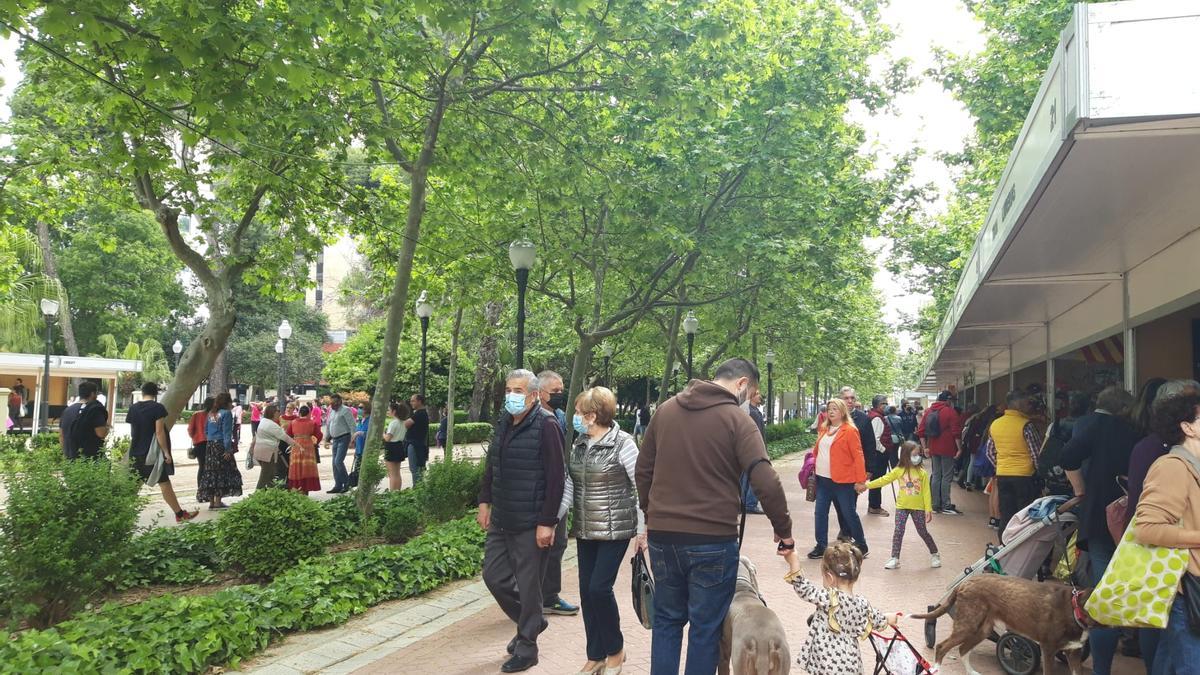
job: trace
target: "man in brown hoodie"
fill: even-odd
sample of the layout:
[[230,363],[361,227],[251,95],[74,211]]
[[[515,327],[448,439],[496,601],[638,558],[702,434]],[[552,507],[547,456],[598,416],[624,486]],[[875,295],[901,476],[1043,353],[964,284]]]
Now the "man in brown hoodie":
[[680,394],[664,403],[653,417],[641,445],[636,470],[637,491],[646,518],[652,571],[656,580],[651,671],[652,675],[678,674],[683,625],[690,624],[686,674],[707,675],[716,672],[721,627],[734,593],[738,563],[738,525],[741,508],[741,474],[750,471],[750,483],[773,527],[782,554],[795,548],[786,498],[778,476],[769,463],[763,439],[754,422],[741,407],[758,387],[760,373],[750,361],[734,358],[719,366],[712,381],[692,380]]

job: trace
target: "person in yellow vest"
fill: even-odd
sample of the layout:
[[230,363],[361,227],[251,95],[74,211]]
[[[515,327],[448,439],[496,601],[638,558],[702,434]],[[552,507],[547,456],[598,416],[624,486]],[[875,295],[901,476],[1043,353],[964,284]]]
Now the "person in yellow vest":
[[1003,415],[994,420],[989,429],[986,453],[996,468],[996,489],[998,493],[1000,513],[1000,531],[1004,529],[1015,514],[1039,497],[1035,475],[1039,450],[1042,444],[1042,437],[1028,414],[1029,397],[1023,390],[1013,390],[1006,398],[1007,408]]

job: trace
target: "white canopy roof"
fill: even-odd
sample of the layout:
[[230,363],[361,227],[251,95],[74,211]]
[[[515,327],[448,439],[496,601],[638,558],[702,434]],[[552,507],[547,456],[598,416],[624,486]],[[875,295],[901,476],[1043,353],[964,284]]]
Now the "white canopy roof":
[[[50,371],[52,377],[91,378],[110,379],[123,372],[141,372],[144,364],[139,360],[113,359],[90,357],[79,357],[50,355]],[[36,377],[42,373],[45,365],[45,355],[0,352],[0,373]]]
[[[1022,130],[965,268],[920,390],[932,392],[949,383],[984,382],[989,368],[994,376],[1022,368],[1185,307],[1200,300],[1200,145],[1200,79],[1194,74],[1200,55],[1200,0],[1136,0],[1076,7]],[[1126,362],[1133,362],[1131,345],[1127,347]]]

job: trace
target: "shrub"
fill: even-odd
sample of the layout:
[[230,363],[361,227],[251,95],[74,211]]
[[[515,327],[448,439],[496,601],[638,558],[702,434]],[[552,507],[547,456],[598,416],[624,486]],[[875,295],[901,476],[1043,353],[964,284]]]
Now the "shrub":
[[380,533],[390,543],[401,543],[410,539],[421,530],[424,518],[421,510],[419,490],[406,490],[397,492],[390,491],[377,496],[375,501],[374,512],[379,524]]
[[24,452],[28,450],[28,437],[23,435],[16,434],[0,435],[0,453],[6,454],[11,453]]
[[789,454],[800,452],[805,452],[813,447],[816,439],[812,433],[807,431],[801,434],[788,437],[781,440],[773,441],[767,443],[768,456],[772,459],[776,459]]
[[[492,434],[493,426],[488,423],[455,423],[454,430],[454,441],[455,445],[486,442]],[[431,422],[428,434],[428,442],[430,447],[434,447],[436,443],[436,434],[438,425]]]
[[[344,494],[331,499],[319,502],[320,507],[329,514],[331,520],[330,524],[332,541],[337,542],[345,541],[360,535],[369,536],[373,534],[375,523],[369,523],[369,527],[363,528],[362,513],[357,504],[354,495]],[[375,500],[381,499],[382,495],[378,495]]]
[[161,596],[127,606],[108,604],[97,612],[83,614],[48,630],[30,630],[9,636],[0,633],[0,663],[5,671],[30,673],[89,672],[162,672],[201,673],[218,664],[237,668],[240,660],[257,652],[282,633],[338,624],[384,600],[409,598],[453,580],[478,574],[483,556],[484,534],[470,517],[432,529],[402,546],[377,546],[301,562],[264,587],[240,586],[201,596]]
[[205,583],[213,580],[214,573],[226,569],[217,547],[217,529],[215,520],[210,522],[189,524],[185,527],[156,527],[135,538],[132,543],[128,557],[122,561],[119,571],[112,577],[112,585],[119,590],[161,584],[188,584]]
[[0,518],[0,577],[5,578],[1,603],[6,603],[10,618],[27,620],[33,626],[46,626],[66,618],[105,587],[110,572],[120,564],[133,537],[142,500],[138,495],[140,483],[133,473],[104,461],[53,462],[34,454],[19,473],[10,468],[3,477],[8,494],[5,513]]
[[800,435],[807,432],[812,423],[798,419],[778,424],[770,425],[765,427],[765,438],[768,443],[775,441]]
[[39,433],[31,438],[30,447],[36,452],[53,452],[57,453],[61,452],[61,443],[58,434],[54,433]]
[[441,522],[458,518],[468,509],[475,506],[484,470],[484,464],[465,458],[452,457],[442,461],[430,463],[427,468],[423,480],[414,490],[425,514],[431,522]]
[[314,501],[298,492],[281,489],[264,489],[233,505],[217,524],[217,547],[226,560],[238,565],[249,574],[266,577],[275,575],[305,558],[321,554],[333,540],[330,514]]

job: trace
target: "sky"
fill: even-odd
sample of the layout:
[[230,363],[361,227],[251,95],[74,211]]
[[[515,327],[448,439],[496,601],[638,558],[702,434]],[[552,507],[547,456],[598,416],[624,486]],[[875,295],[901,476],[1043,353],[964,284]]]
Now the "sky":
[[[925,153],[914,168],[914,183],[919,184],[932,183],[938,187],[939,198],[925,215],[932,218],[944,207],[946,198],[953,189],[953,173],[939,159],[940,154],[959,150],[973,131],[973,121],[967,110],[936,82],[923,74],[935,65],[934,50],[938,47],[960,54],[973,53],[982,48],[984,40],[980,25],[963,6],[960,0],[892,0],[891,5],[883,9],[883,17],[896,34],[890,49],[892,59],[907,58],[912,61],[910,73],[922,76],[919,85],[912,91],[898,97],[892,107],[895,113],[870,116],[861,112],[857,120],[868,132],[869,142],[884,160],[903,154],[913,147],[920,147]],[[906,283],[879,267],[874,282],[885,299],[884,316],[889,325],[896,327],[905,315],[915,315],[929,297],[908,292]],[[916,336],[896,330],[901,350],[906,351],[916,348]],[[868,245],[877,250],[888,250],[888,239],[868,239]]]
[[[870,150],[878,153],[885,168],[893,158],[917,146],[925,152],[915,167],[915,183],[931,183],[937,186],[941,198],[931,206],[928,217],[936,216],[953,186],[953,174],[939,159],[939,154],[959,150],[972,132],[973,123],[968,113],[939,83],[923,75],[935,65],[934,50],[938,47],[960,54],[978,51],[984,44],[980,26],[958,0],[892,0],[891,4],[883,9],[883,17],[896,34],[888,54],[891,59],[908,58],[912,63],[910,73],[920,76],[919,86],[895,100],[891,111],[872,116],[861,110],[853,115],[867,130]],[[875,276],[875,286],[887,300],[883,309],[886,322],[895,328],[905,315],[914,315],[929,298],[908,292],[907,285],[880,267]],[[15,55],[17,40],[11,36],[0,40],[0,120],[8,117],[8,100],[20,77]],[[915,336],[896,330],[901,350],[907,351],[916,347]],[[872,249],[886,252],[889,248],[887,239],[875,238],[867,242]],[[888,59],[881,59],[878,65],[883,69]]]

